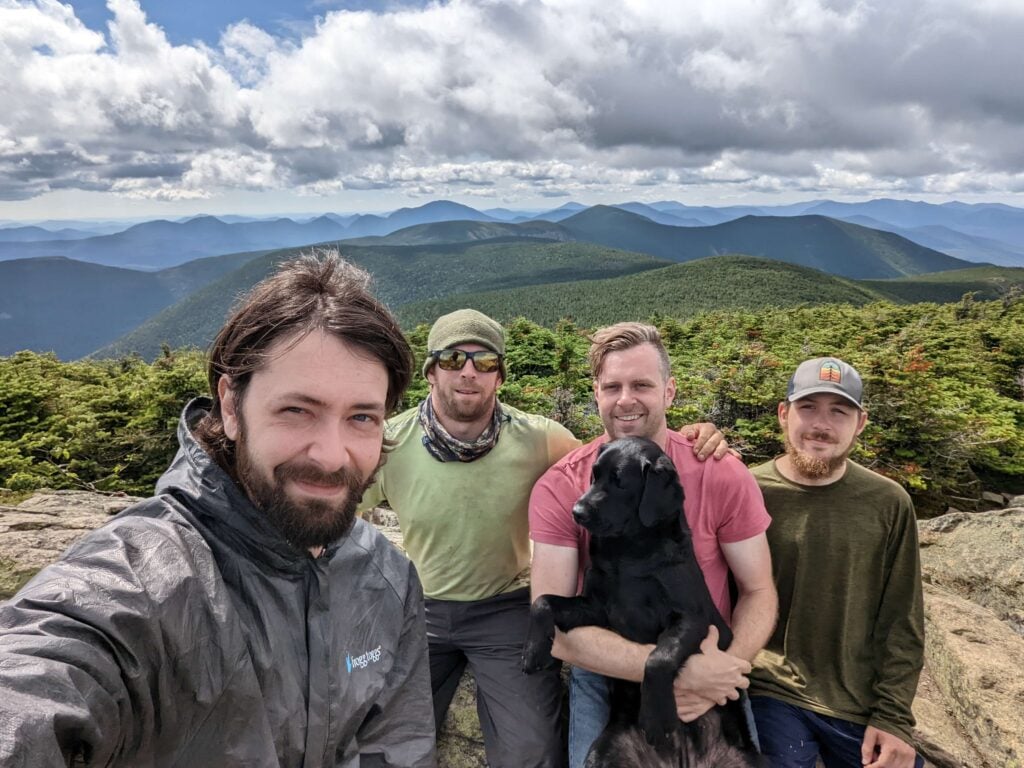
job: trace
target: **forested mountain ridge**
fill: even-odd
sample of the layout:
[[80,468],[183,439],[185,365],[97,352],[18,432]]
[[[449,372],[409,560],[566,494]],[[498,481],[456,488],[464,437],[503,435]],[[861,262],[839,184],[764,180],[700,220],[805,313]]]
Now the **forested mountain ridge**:
[[397,310],[404,327],[429,322],[433,318],[464,306],[475,308],[505,322],[520,316],[551,327],[567,317],[580,325],[595,326],[626,320],[643,320],[655,314],[678,318],[689,318],[701,312],[745,308],[798,306],[806,304],[847,303],[858,306],[892,297],[881,288],[867,287],[856,281],[825,274],[816,270],[761,258],[728,254],[668,266],[627,276],[449,296],[444,298],[407,304]]
[[[625,275],[666,265],[665,261],[585,243],[562,243],[515,239],[499,239],[480,242],[414,246],[344,246],[341,255],[367,269],[374,277],[374,290],[392,309],[410,302],[433,299],[467,291],[485,291],[508,287],[556,284],[586,276],[592,279]],[[133,331],[94,353],[99,357],[138,353],[151,360],[165,343],[174,346],[205,346],[215,335],[233,299],[271,272],[278,262],[309,249],[293,249],[267,254],[251,261],[147,321]]]
[[[962,284],[950,280],[956,272],[939,281],[856,281],[789,264],[747,256],[721,256],[680,264],[587,244],[497,240],[459,245],[346,248],[342,254],[372,271],[376,290],[407,328],[461,307],[471,306],[506,321],[520,316],[551,327],[564,317],[583,324],[597,325],[660,314],[684,318],[701,311],[732,308],[780,307],[834,303],[866,304],[875,301],[956,301],[968,290],[982,290],[982,298],[1000,297],[1014,286],[1024,286],[1024,269],[998,268],[967,272],[971,279]],[[283,250],[257,259],[147,321],[134,331],[95,353],[100,357],[136,352],[151,360],[163,345],[204,347],[213,337],[233,298],[270,272],[276,262],[294,253]]]
[[13,260],[0,263],[0,356],[24,349],[55,352],[61,358],[72,359],[84,356],[137,327],[155,314],[257,256],[259,252],[234,254],[198,260],[157,272],[145,272],[77,261],[61,257]]

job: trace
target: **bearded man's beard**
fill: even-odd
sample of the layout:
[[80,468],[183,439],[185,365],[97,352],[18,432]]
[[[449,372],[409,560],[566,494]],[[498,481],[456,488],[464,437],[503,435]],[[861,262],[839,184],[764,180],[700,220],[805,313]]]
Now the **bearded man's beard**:
[[[829,458],[824,459],[813,456],[795,447],[786,433],[784,437],[785,449],[793,467],[803,477],[813,480],[819,480],[829,477],[841,467],[846,461],[853,448],[853,440],[844,450]],[[837,442],[825,433],[811,432],[802,437],[835,443]]]
[[441,388],[435,388],[439,398],[434,403],[443,415],[456,422],[469,423],[488,417],[493,411],[495,404],[494,398],[473,403],[465,403],[459,400],[454,392]]
[[[236,471],[240,483],[255,506],[266,514],[268,519],[293,547],[305,550],[327,546],[347,534],[353,522],[356,510],[366,490],[375,479],[376,471],[366,478],[357,470],[347,467],[328,473],[307,462],[297,460],[289,461],[274,468],[272,480],[266,478],[256,466],[246,444],[244,427],[240,426],[240,432],[236,447]],[[345,486],[346,492],[342,500],[307,499],[300,502],[288,496],[285,485],[289,481],[303,481],[328,486]]]

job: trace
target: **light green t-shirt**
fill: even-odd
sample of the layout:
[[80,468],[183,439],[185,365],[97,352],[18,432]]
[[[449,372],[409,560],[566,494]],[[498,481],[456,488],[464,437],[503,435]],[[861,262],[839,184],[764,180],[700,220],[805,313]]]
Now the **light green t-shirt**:
[[844,477],[828,486],[804,486],[785,479],[772,461],[752,469],[773,522],[767,532],[779,600],[779,621],[767,645],[754,661],[749,693],[768,695],[816,712],[863,724],[869,724],[910,741],[914,722],[911,707],[923,661],[923,607],[916,521],[910,497],[898,484],[848,460]]
[[362,506],[365,510],[386,500],[398,516],[406,551],[418,570],[427,598],[462,601],[488,598],[528,584],[530,549],[528,530],[528,503],[533,484],[550,466],[581,443],[563,426],[544,417],[529,414],[502,404],[508,420],[503,423],[497,445],[483,457],[471,462],[441,462],[431,456],[423,445],[416,407],[388,420],[386,437],[395,443],[374,485],[365,493]]

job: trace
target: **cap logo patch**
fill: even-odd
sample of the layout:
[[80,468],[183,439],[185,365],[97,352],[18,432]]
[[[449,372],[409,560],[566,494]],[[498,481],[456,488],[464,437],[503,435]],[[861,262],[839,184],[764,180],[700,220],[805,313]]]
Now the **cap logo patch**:
[[837,384],[841,383],[841,373],[839,365],[833,361],[828,361],[823,364],[819,370],[819,380]]

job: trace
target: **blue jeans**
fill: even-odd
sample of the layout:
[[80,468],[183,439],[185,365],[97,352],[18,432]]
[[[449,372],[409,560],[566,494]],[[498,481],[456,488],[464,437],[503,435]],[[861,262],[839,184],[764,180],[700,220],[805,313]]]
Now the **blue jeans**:
[[578,667],[571,667],[569,684],[569,734],[568,738],[569,768],[583,768],[586,756],[591,746],[603,730],[608,721],[610,712],[606,677]]
[[[841,719],[820,714],[765,696],[751,696],[751,702],[763,753],[768,759],[772,768],[814,768],[819,755],[827,768],[861,768],[861,748],[866,726]],[[915,761],[915,768],[923,768],[924,760],[918,755]]]
[[[568,749],[569,753],[569,768],[583,768],[586,756],[591,746],[603,730],[609,719],[610,711],[607,680],[604,676],[576,667],[572,667],[569,684],[569,700],[570,704]],[[760,748],[757,730],[750,707],[750,700],[743,691],[741,695],[745,715],[755,747]]]

